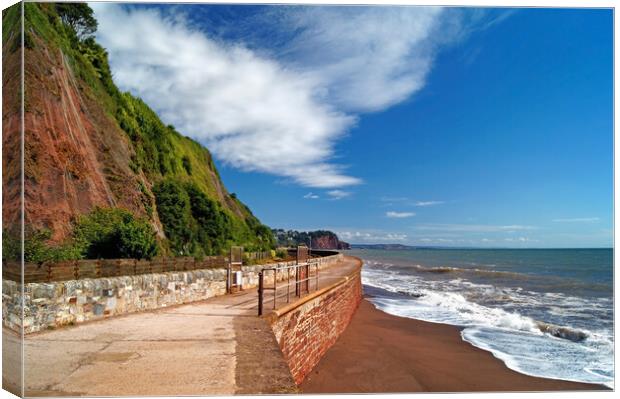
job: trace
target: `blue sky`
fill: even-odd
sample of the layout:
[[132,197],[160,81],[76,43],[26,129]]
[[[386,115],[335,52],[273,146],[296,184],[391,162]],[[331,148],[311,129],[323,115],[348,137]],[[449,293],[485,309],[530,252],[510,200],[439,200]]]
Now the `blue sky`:
[[613,178],[613,18],[611,10],[430,8],[408,7],[312,7],[184,5],[124,7],[94,4],[100,24],[98,38],[108,50],[116,83],[145,99],[167,122],[204,143],[214,154],[225,185],[242,199],[266,225],[288,229],[330,229],[352,243],[397,243],[423,245],[501,247],[595,247],[612,246]]

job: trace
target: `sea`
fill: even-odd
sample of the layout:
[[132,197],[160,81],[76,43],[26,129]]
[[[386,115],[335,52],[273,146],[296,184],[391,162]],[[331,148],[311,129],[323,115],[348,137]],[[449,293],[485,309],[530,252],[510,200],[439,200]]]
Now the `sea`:
[[362,279],[365,293],[377,308],[394,315],[461,327],[462,339],[477,347],[487,350],[500,359],[511,369],[532,376],[601,384],[614,388],[614,376],[613,249],[415,249],[407,250],[353,249],[346,253],[363,259]]

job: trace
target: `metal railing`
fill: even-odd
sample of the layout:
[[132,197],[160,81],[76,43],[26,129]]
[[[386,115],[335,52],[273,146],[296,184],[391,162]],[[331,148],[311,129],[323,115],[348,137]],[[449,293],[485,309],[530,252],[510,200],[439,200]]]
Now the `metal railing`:
[[[286,297],[286,303],[290,303],[291,297],[301,297],[313,291],[318,290],[319,284],[319,263],[313,263],[309,264],[266,268],[259,272],[258,291],[258,315],[262,316],[265,303],[271,302],[275,310],[279,299]],[[272,292],[271,296],[266,295],[267,292]]]
[[[274,310],[277,306],[278,299],[286,297],[286,303],[290,302],[293,286],[295,298],[311,292],[311,281],[315,281],[314,290],[318,290],[319,284],[319,263],[309,263],[309,248],[300,245],[297,249],[297,262],[295,265],[283,266],[276,266],[262,269],[259,273],[258,290],[258,315],[262,316],[264,305],[267,300],[272,300]],[[272,292],[272,298],[266,298],[266,292]],[[272,276],[273,283],[266,286],[266,281],[270,283]]]

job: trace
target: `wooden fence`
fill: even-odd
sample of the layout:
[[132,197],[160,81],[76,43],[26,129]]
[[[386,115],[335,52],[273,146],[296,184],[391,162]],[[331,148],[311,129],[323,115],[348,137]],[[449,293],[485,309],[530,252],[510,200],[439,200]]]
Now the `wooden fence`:
[[[56,262],[39,264],[29,263],[24,263],[24,283],[63,281],[79,279],[139,275],[144,274],[194,270],[212,268],[223,268],[227,267],[228,258],[223,256],[213,256],[199,260],[189,257],[167,258],[155,258],[151,260],[119,259],[84,260]],[[8,280],[21,281],[21,264],[17,262],[3,262],[3,270],[2,277]]]
[[[188,271],[200,269],[217,268],[228,268],[228,257],[222,256],[212,256],[197,260],[191,257],[161,258],[155,258],[151,260],[121,259],[83,260],[55,262],[42,264],[24,263],[24,283],[64,281],[78,279],[126,276],[155,273]],[[21,262],[3,262],[2,278],[13,281],[21,281]],[[244,252],[244,259],[261,260],[270,258],[271,254],[267,252]],[[337,251],[317,250],[312,250],[312,257],[336,255]],[[289,260],[294,259],[291,255]]]

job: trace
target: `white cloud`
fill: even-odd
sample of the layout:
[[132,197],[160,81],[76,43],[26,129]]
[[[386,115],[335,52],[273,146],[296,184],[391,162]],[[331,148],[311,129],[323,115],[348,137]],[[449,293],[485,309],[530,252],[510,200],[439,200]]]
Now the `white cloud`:
[[326,96],[330,102],[344,109],[357,112],[379,111],[404,100],[423,87],[433,62],[438,42],[448,36],[446,31],[441,32],[443,8],[418,7],[304,7],[285,13],[279,20],[300,32],[286,48],[287,55],[301,68],[308,71],[327,87]]
[[445,201],[417,201],[414,206],[423,207],[438,205],[445,203]]
[[339,238],[345,241],[362,242],[368,243],[377,242],[384,242],[403,241],[407,239],[407,235],[398,233],[373,232],[353,231],[335,231]]
[[416,215],[414,212],[401,212],[389,211],[387,212],[386,213],[386,217],[391,218],[407,218],[412,217]]
[[600,219],[597,217],[584,217],[580,218],[565,218],[553,219],[552,222],[569,223],[578,223],[582,222],[587,223],[598,222]]
[[445,201],[430,200],[424,201],[416,201],[411,199],[407,197],[396,197],[384,196],[379,199],[387,206],[391,206],[397,204],[403,206],[427,207],[431,206],[440,205],[445,203]]
[[308,193],[302,197],[305,199],[316,199],[320,198],[319,196],[311,192]]
[[514,238],[505,238],[504,241],[509,242],[518,243],[535,242],[539,242],[539,240],[532,239],[528,237],[518,237]]
[[206,144],[218,159],[241,170],[263,172],[285,177],[303,186],[322,188],[336,188],[362,183],[359,178],[347,174],[344,166],[334,163],[334,144],[355,125],[358,113],[381,110],[405,100],[423,87],[439,46],[459,36],[461,29],[458,15],[443,8],[403,7],[296,7],[268,8],[282,14],[268,25],[293,36],[277,52],[266,49],[253,50],[241,43],[229,43],[222,39],[211,37],[187,23],[182,15],[164,14],[153,8],[124,8],[114,4],[94,3],[93,8],[99,23],[98,39],[107,50],[116,83],[123,89],[141,97],[156,110],[166,123],[174,124],[180,131]]
[[115,80],[121,88],[141,97],[158,112],[165,122],[173,124],[181,131],[205,143],[219,159],[242,170],[264,172],[288,177],[302,185],[317,187],[332,187],[356,184],[361,180],[344,174],[342,166],[330,163],[333,153],[333,143],[353,125],[355,118],[319,100],[318,95],[321,88],[315,77],[287,69],[275,60],[260,56],[241,45],[223,43],[212,40],[203,33],[189,28],[177,18],[167,18],[154,9],[125,9],[113,4],[94,4],[99,26],[98,40],[107,48]]
[[463,224],[423,224],[414,226],[414,229],[418,230],[433,231],[467,232],[503,232],[508,233],[517,231],[532,230],[536,230],[537,226],[519,225],[485,225]]
[[352,193],[347,191],[339,190],[331,190],[326,193],[334,200],[339,200],[350,196]]
[[409,198],[405,197],[394,197],[384,196],[380,198],[380,201],[385,202],[404,202],[409,201]]

